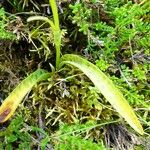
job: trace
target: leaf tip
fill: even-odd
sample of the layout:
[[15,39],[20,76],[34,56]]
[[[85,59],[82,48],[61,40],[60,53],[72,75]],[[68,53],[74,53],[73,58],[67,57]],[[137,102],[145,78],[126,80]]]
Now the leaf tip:
[[3,111],[2,112],[0,115],[0,123],[1,123],[5,122],[8,118],[9,115],[11,111],[11,108],[7,108]]

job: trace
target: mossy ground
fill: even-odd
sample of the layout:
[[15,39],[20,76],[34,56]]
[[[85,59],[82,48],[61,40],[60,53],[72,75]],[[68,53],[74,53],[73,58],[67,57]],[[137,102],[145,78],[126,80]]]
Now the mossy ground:
[[[69,66],[55,76],[52,83],[49,81],[36,85],[31,92],[27,95],[11,120],[0,126],[1,131],[0,136],[0,149],[47,149],[74,150],[79,149],[88,150],[105,150],[107,146],[110,149],[127,149],[148,150],[150,147],[149,139],[150,134],[149,105],[149,63],[150,59],[149,54],[149,44],[150,39],[148,35],[149,15],[148,14],[149,11],[148,2],[144,5],[140,6],[145,12],[141,11],[142,16],[139,16],[132,4],[125,6],[127,2],[123,1],[120,2],[116,0],[103,2],[104,1],[81,1],[75,4],[76,1],[64,1],[58,2],[61,27],[68,32],[63,39],[62,53],[74,53],[79,54],[85,57],[89,60],[94,63],[109,76],[123,93],[136,112],[145,130],[145,136],[138,136],[120,117],[105,100],[89,80],[86,76],[85,76],[76,68]],[[40,67],[50,71],[51,69],[49,62],[54,65],[55,53],[52,40],[47,38],[48,27],[44,24],[43,28],[38,30],[37,35],[32,36],[32,42],[29,38],[29,31],[34,30],[41,25],[41,22],[34,23],[29,25],[25,20],[32,14],[42,14],[46,16],[51,16],[51,11],[48,5],[48,1],[21,1],[13,0],[12,2],[8,1],[2,1],[1,6],[7,12],[5,22],[6,25],[5,30],[13,32],[16,37],[15,40],[5,39],[0,39],[0,100],[4,100],[12,90],[20,81],[37,68]],[[123,15],[132,13],[126,10],[132,10],[133,14],[129,19],[119,18],[121,11]],[[143,23],[136,28],[136,23],[130,21],[132,17],[136,21],[142,19]],[[43,39],[51,51],[46,51],[39,39]],[[131,2],[136,3],[137,1]]]

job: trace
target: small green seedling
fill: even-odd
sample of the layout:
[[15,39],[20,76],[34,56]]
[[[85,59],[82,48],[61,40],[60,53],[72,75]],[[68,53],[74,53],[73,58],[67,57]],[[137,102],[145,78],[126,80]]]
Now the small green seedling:
[[[85,59],[79,56],[71,54],[67,54],[60,57],[61,39],[61,31],[59,25],[58,11],[57,8],[55,0],[49,0],[53,15],[53,20],[55,21],[52,21],[46,17],[40,16],[36,16],[28,18],[27,22],[38,20],[44,21],[50,24],[50,28],[53,32],[53,36],[56,50],[56,71],[58,72],[65,64],[69,64],[74,66],[80,69],[94,84],[98,89],[110,103],[116,110],[129,124],[132,128],[140,134],[142,135],[144,132],[142,127],[140,123],[133,110],[128,103],[124,98],[120,91],[116,88],[110,79],[96,66]],[[0,108],[0,122],[3,122],[9,119],[14,113],[14,112],[23,98],[31,89],[37,82],[43,80],[47,78],[50,78],[50,74],[43,70],[37,70],[24,80],[20,83],[12,93],[5,100]],[[52,78],[53,74],[51,74]]]

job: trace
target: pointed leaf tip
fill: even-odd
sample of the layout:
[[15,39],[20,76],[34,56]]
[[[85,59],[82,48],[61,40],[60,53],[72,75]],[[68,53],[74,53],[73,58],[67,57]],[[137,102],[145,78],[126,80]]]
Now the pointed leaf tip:
[[140,123],[133,110],[123,96],[120,91],[116,88],[111,80],[96,66],[85,59],[84,59],[79,56],[71,54],[66,54],[61,58],[62,62],[61,65],[66,64],[70,64],[74,66],[79,68],[80,70],[84,72],[84,73],[94,84],[104,96],[117,111],[128,123],[132,128],[140,134],[143,135],[144,132],[142,127]]

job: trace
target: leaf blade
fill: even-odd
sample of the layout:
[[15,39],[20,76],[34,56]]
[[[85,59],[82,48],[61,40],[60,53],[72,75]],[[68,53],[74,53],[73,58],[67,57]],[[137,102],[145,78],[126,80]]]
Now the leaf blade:
[[102,72],[101,72],[99,68],[85,59],[82,58],[76,55],[71,54],[67,54],[63,56],[61,60],[62,60],[62,64],[60,65],[67,64],[65,63],[70,64],[78,68],[86,74],[91,80],[94,84],[100,91],[104,96],[117,111],[128,123],[133,129],[142,135],[143,135],[144,132],[142,127],[139,121],[134,112],[119,90],[115,87],[112,81]]
[[20,103],[24,97],[38,81],[44,80],[48,78],[50,75],[51,74],[46,71],[41,69],[39,69],[37,70],[31,74],[20,83],[9,95],[4,101],[0,107],[0,123],[2,123],[8,120],[14,113]]

